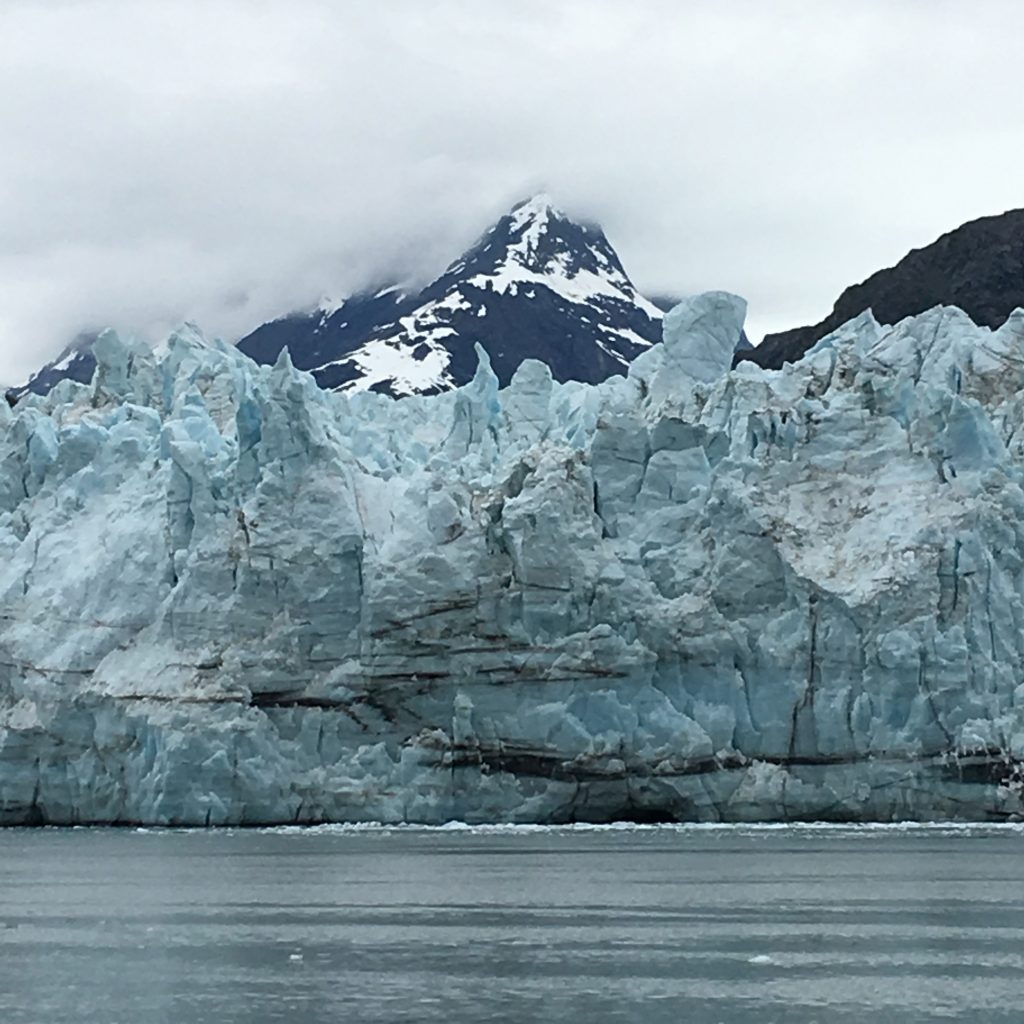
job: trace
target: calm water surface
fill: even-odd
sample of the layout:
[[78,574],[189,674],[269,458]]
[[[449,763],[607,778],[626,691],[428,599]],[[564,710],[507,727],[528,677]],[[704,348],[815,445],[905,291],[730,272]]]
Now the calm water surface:
[[1017,828],[848,829],[650,828],[621,830],[306,830],[190,832],[79,830],[0,830],[0,1020],[5,1024],[74,1024],[326,1022],[629,1022],[686,1024],[969,1021],[1024,1022],[1024,830]]

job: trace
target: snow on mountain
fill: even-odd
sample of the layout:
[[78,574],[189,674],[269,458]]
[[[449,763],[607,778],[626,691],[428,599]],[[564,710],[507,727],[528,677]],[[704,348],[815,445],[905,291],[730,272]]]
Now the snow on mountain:
[[599,226],[573,222],[543,194],[519,204],[489,229],[480,240],[417,295],[404,295],[397,287],[358,295],[343,303],[266,324],[239,342],[239,348],[260,362],[272,363],[286,345],[296,366],[311,371],[322,387],[347,392],[370,390],[396,395],[429,394],[449,390],[471,380],[476,367],[475,344],[483,345],[503,386],[525,358],[545,360],[556,379],[595,383],[625,369],[631,359],[660,339],[663,310],[638,293]]

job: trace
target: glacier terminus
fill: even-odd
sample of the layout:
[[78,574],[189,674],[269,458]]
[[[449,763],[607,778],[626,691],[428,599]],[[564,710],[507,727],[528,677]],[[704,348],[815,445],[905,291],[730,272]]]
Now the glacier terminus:
[[664,318],[664,338],[603,383],[556,382],[545,363],[526,360],[503,389],[483,350],[471,382],[433,397],[324,392],[284,354],[268,367],[185,326],[155,352],[108,332],[97,340],[92,384],[69,381],[0,410],[0,823],[132,823],[196,825],[344,821],[423,822],[1008,820],[1024,816],[1024,312],[993,331],[944,306],[884,328],[865,312],[779,371],[731,361],[744,321],[744,301],[720,291],[686,299]]

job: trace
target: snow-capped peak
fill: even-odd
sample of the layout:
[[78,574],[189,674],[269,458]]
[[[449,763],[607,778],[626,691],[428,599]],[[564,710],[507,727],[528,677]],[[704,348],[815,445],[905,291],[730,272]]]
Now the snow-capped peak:
[[527,259],[536,252],[541,238],[547,232],[550,221],[557,219],[566,219],[564,214],[554,204],[547,193],[538,194],[516,205],[509,214],[509,223],[510,234],[518,236],[517,245]]
[[[352,298],[315,323],[296,364],[312,370],[321,386],[340,391],[381,390],[395,395],[424,394],[451,389],[471,379],[477,367],[476,343],[485,347],[500,382],[506,384],[524,358],[547,361],[557,380],[597,381],[624,370],[631,359],[660,338],[662,311],[638,293],[599,225],[574,221],[543,191],[515,205],[489,228],[477,242],[418,294],[375,288]],[[301,326],[293,320],[242,341],[242,349],[262,361],[270,362],[283,342],[295,348]]]
[[509,215],[516,227],[520,226],[531,220],[546,219],[548,215],[565,218],[565,214],[557,207],[549,194],[545,192],[540,192],[514,205]]
[[539,193],[513,207],[472,249],[446,271],[440,281],[457,277],[474,286],[512,294],[541,286],[575,304],[605,298],[637,307],[651,320],[660,321],[661,311],[637,293],[604,233],[597,225],[576,222],[561,211],[547,193]]
[[[601,263],[607,265],[607,255],[601,251],[608,246],[600,230],[573,221],[555,205],[548,193],[539,193],[517,204],[496,226],[503,231],[508,259],[534,270],[539,270],[554,261],[565,263],[567,255],[581,255],[584,250],[595,251]],[[492,238],[490,242],[500,241]]]

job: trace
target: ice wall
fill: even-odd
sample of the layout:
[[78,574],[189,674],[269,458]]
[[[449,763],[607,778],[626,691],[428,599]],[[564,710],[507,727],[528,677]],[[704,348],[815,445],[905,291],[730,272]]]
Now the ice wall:
[[666,341],[638,358],[628,374],[595,387],[553,383],[545,365],[528,361],[501,392],[483,354],[476,378],[462,390],[423,400],[325,394],[284,358],[268,369],[186,327],[155,355],[105,334],[92,386],[64,382],[51,395],[0,408],[0,822],[259,823],[326,820],[485,821],[1005,818],[1024,814],[1024,491],[1024,312],[993,333],[943,307],[883,330],[866,314],[823,341],[798,365],[768,372],[749,362],[727,372],[744,314],[742,300],[716,292],[689,300],[666,318]]

